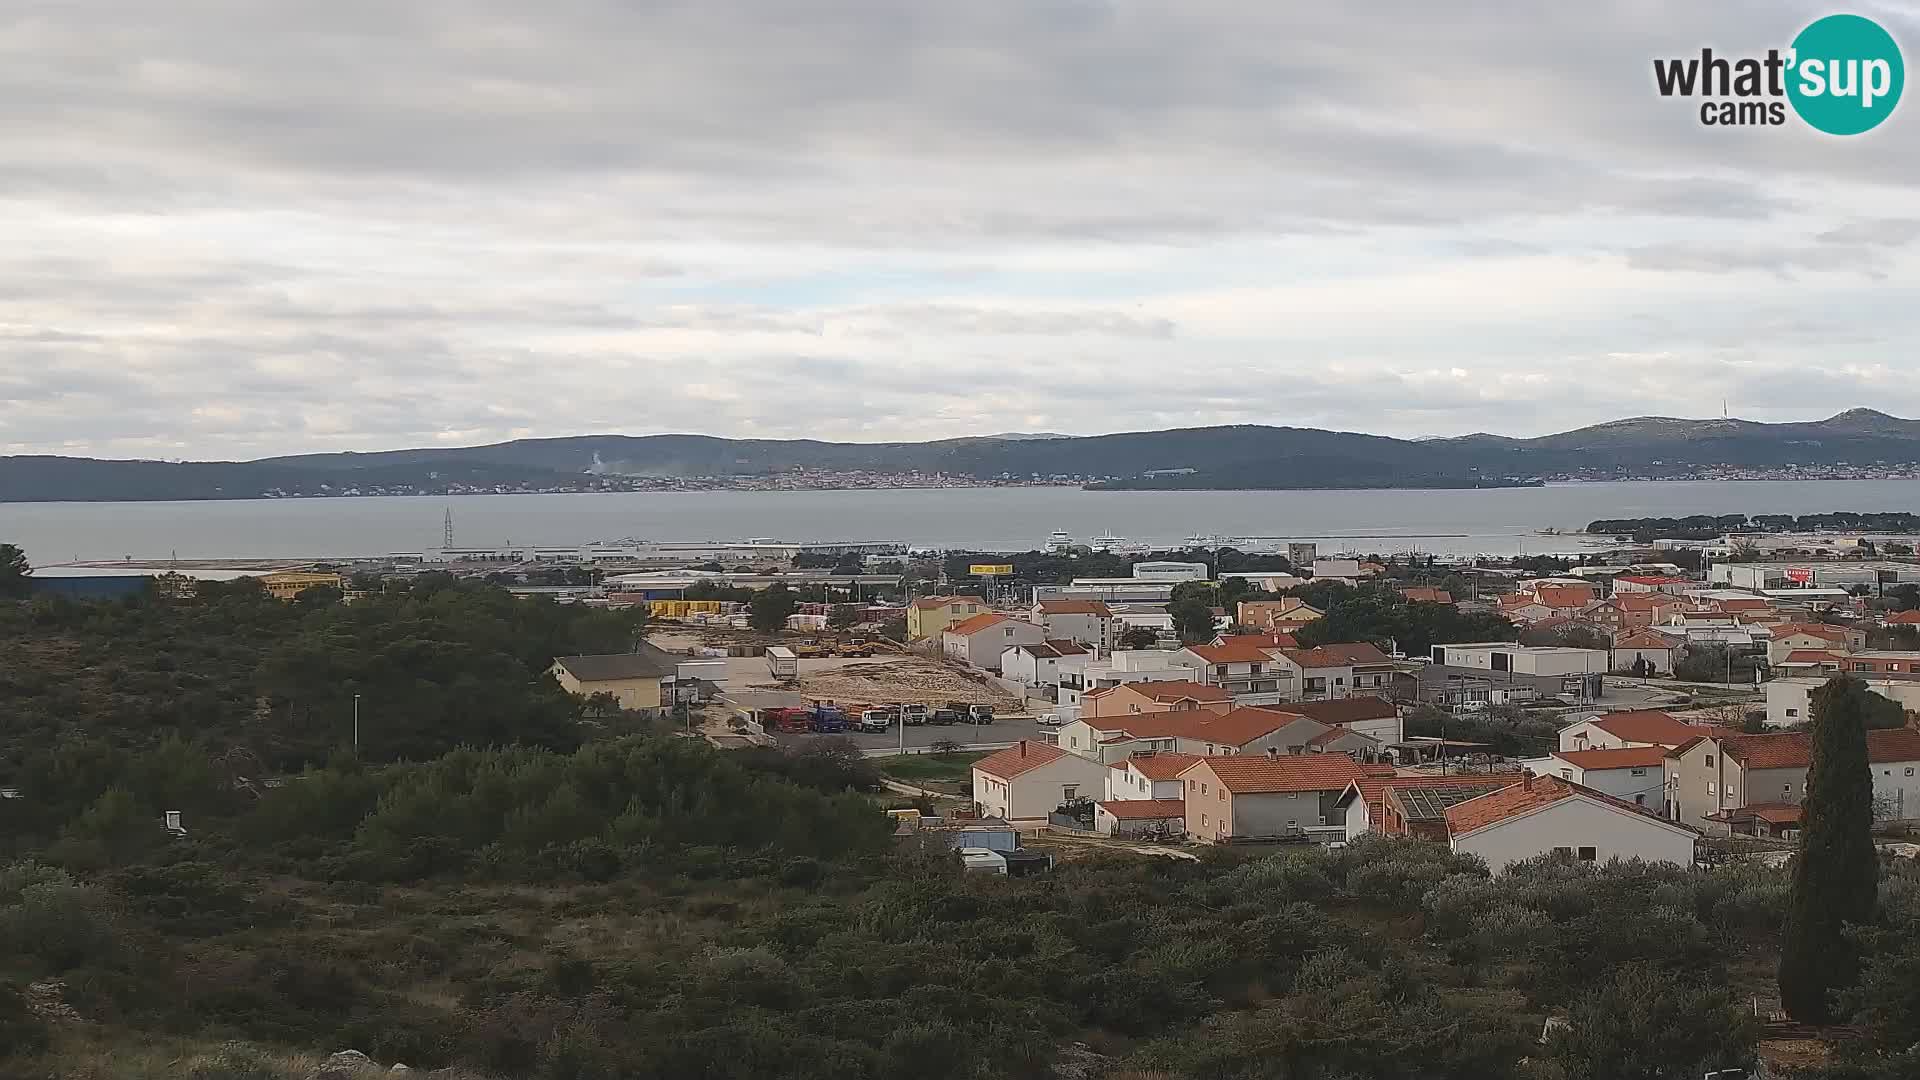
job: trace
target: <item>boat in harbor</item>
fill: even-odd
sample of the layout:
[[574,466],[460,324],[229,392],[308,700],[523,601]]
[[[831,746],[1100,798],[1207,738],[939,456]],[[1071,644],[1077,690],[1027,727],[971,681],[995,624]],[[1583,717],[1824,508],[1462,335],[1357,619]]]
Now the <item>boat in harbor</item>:
[[1111,552],[1129,546],[1130,542],[1126,538],[1115,535],[1109,529],[1090,539],[1088,545],[1091,550],[1098,552]]
[[1045,551],[1057,553],[1069,551],[1075,546],[1075,541],[1071,534],[1063,530],[1056,530],[1048,535],[1045,546]]

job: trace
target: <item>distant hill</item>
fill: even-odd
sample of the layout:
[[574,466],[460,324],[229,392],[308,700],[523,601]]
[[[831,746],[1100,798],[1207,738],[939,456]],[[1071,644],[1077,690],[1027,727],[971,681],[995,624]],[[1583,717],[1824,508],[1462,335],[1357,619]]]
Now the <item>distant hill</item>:
[[0,457],[0,501],[209,499],[494,487],[586,490],[629,478],[668,480],[762,477],[799,469],[830,472],[939,473],[982,480],[1064,479],[1112,489],[1258,489],[1505,486],[1546,477],[1673,476],[1712,466],[1768,468],[1792,465],[1920,463],[1920,422],[1857,408],[1817,422],[1771,424],[1725,419],[1632,418],[1527,440],[1487,434],[1413,440],[1303,428],[1238,425],[1078,437],[1019,433],[915,443],[837,443],[808,440],[730,439],[696,435],[600,435],[518,440],[482,446],[284,456],[244,462],[155,462],[36,456]]

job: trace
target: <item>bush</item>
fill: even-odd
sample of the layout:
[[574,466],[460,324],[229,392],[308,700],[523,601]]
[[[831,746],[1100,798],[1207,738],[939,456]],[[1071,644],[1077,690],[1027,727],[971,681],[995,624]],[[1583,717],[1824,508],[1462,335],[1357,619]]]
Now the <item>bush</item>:
[[58,972],[86,965],[108,965],[118,957],[118,948],[112,920],[100,895],[88,886],[50,882],[26,885],[18,890],[12,903],[0,907],[0,955],[15,955],[37,960],[42,971]]

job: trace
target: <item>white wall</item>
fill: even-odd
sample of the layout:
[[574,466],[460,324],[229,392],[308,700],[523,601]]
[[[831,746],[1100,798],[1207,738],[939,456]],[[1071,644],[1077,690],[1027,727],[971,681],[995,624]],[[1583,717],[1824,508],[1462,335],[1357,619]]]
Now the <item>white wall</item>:
[[1693,836],[1652,818],[1607,806],[1575,795],[1555,802],[1538,811],[1516,817],[1451,841],[1455,851],[1481,856],[1496,875],[1515,862],[1552,852],[1556,847],[1571,847],[1577,855],[1581,847],[1596,848],[1596,862],[1633,858],[1691,866],[1694,846]]
[[1825,681],[1796,678],[1779,678],[1765,682],[1767,722],[1768,727],[1784,727],[1811,721],[1810,697],[1812,692]]
[[1069,754],[1007,781],[989,775],[977,769],[973,771],[974,800],[987,815],[1013,819],[1043,818],[1063,802],[1070,786],[1077,797],[1097,799],[1104,793],[1105,774],[1111,770],[1095,761]]

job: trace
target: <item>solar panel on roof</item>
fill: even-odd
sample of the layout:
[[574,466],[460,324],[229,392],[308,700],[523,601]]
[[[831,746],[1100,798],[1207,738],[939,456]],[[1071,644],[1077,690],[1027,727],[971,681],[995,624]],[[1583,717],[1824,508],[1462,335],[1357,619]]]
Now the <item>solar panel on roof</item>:
[[1411,821],[1439,820],[1444,819],[1446,808],[1487,793],[1495,788],[1487,785],[1470,786],[1443,787],[1395,788],[1394,792],[1404,808],[1406,818]]

